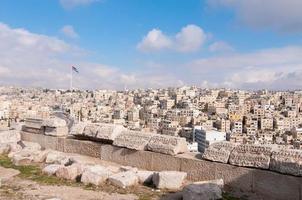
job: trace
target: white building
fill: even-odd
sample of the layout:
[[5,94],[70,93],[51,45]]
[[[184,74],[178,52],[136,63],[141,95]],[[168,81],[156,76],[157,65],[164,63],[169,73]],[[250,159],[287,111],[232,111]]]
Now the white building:
[[205,130],[201,128],[195,126],[194,131],[195,140],[198,144],[198,151],[202,153],[204,152],[206,148],[213,143],[223,141],[227,140],[226,139],[226,132],[222,132],[215,130]]

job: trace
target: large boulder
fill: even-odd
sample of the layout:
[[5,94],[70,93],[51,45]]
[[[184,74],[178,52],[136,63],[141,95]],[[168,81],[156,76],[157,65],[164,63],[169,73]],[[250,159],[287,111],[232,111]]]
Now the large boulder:
[[223,181],[222,179],[220,180],[206,181],[200,182],[196,182],[192,184],[185,186],[183,190],[183,200],[211,200],[222,199],[222,191]]
[[187,144],[185,138],[171,136],[155,134],[156,135],[153,135],[147,146],[148,150],[155,152],[172,155],[177,155],[175,154],[183,153],[188,151]]
[[130,149],[141,150],[147,150],[147,145],[151,138],[154,134],[152,133],[148,133],[139,131],[135,131],[127,130],[128,131],[123,131],[121,134],[116,137],[113,143],[113,145],[121,147],[125,147]]
[[66,164],[63,162],[68,162],[68,156],[61,152],[55,151],[52,151],[48,152],[45,162],[48,164]]
[[70,165],[72,166],[64,166],[60,168],[56,171],[56,175],[57,177],[69,180],[76,180],[76,179],[78,176],[78,170],[77,166]]
[[282,149],[274,151],[273,152],[270,161],[270,170],[276,171],[281,173],[293,175],[298,176],[302,176],[302,152],[301,150],[293,149]]
[[62,165],[56,164],[52,164],[50,165],[49,165],[44,168],[43,168],[42,172],[48,175],[52,175],[56,174],[56,173],[59,169],[65,167]]
[[242,145],[236,146],[233,150],[230,155],[229,162],[230,164],[239,166],[252,167],[265,169],[269,169],[270,158],[273,150],[273,146],[255,145],[248,144],[244,144]]
[[20,141],[21,140],[21,136],[19,131],[13,130],[9,130],[5,131],[0,131],[0,144],[4,143],[8,144],[6,143],[16,143]]
[[157,188],[161,189],[176,190],[180,190],[183,185],[187,176],[187,173],[183,172],[173,171],[164,171],[160,172],[155,172],[153,176],[153,182],[156,187]]
[[109,179],[108,179],[111,184],[118,187],[125,188],[130,186],[137,185],[138,183],[138,178],[135,172],[131,171],[126,171],[128,172],[121,172],[110,176]]
[[13,169],[9,168],[5,168],[0,166],[0,178],[2,182],[3,183],[20,174],[20,171]]
[[87,167],[84,171],[81,177],[81,182],[85,184],[88,184],[99,185],[105,182],[109,177],[112,173],[111,171],[104,167],[103,166],[95,165],[96,166]]
[[41,163],[45,162],[46,159],[49,152],[51,152],[51,150],[49,149],[45,149],[47,150],[39,151],[35,152],[33,155],[33,162],[37,163]]
[[202,157],[204,159],[217,162],[228,163],[229,157],[231,153],[231,151],[238,145],[235,143],[228,142],[224,141],[226,142],[219,142],[211,144],[205,151]]

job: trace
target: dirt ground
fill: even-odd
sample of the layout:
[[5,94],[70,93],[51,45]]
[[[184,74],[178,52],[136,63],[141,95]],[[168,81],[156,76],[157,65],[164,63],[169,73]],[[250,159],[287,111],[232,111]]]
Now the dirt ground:
[[84,189],[80,187],[68,186],[59,186],[41,185],[33,181],[20,179],[22,178],[16,177],[2,185],[0,189],[0,199],[3,200],[45,200],[49,199],[56,198],[63,200],[123,200],[136,200],[140,199],[135,195],[131,194],[120,194],[114,193],[110,194],[105,192]]

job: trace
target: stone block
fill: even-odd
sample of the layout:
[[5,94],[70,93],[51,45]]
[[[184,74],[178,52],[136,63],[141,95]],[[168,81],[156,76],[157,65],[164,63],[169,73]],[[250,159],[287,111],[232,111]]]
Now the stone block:
[[50,175],[55,175],[58,170],[63,167],[65,166],[57,164],[56,164],[53,164],[49,165],[43,168],[42,172],[45,174]]
[[227,163],[228,163],[229,158],[231,151],[235,148],[236,144],[235,143],[227,142],[218,142],[209,146],[205,151],[202,157],[204,159],[218,162]]
[[143,169],[152,170],[152,156],[153,152],[145,151],[140,151],[128,149],[124,149],[124,153],[125,157],[124,162],[125,165],[129,165]]
[[155,152],[172,155],[177,155],[175,154],[183,153],[188,151],[187,144],[185,138],[171,136],[155,134],[156,135],[153,135],[147,146],[148,150]]
[[108,179],[111,184],[118,187],[124,188],[136,185],[138,184],[138,178],[136,174],[132,171],[126,171],[128,172],[123,172],[116,174],[110,176],[109,179]]
[[66,138],[64,141],[64,152],[69,153],[75,153],[88,156],[101,158],[101,148],[102,144],[97,142],[81,140],[73,139]]
[[102,145],[101,146],[101,160],[109,161],[117,163],[122,165],[126,165],[125,158],[125,153],[127,150],[123,148],[118,147],[106,144]]
[[189,158],[181,158],[181,167],[180,171],[187,172],[188,176],[188,180],[193,181],[203,181],[207,180],[216,179],[215,174],[216,167],[216,163],[214,162]]
[[231,153],[230,155],[229,162],[230,164],[239,166],[252,167],[257,168],[268,169],[269,167],[270,157],[272,153],[273,149],[273,147],[271,146],[257,145],[243,144],[245,145],[240,145],[235,147]]
[[214,180],[212,181],[196,182],[192,184],[185,186],[183,190],[183,200],[211,200],[222,199],[222,192],[221,187],[218,183],[217,185],[217,180]]
[[298,176],[302,176],[302,152],[301,150],[291,149],[283,149],[281,150],[273,151],[270,161],[270,170],[275,171],[282,173],[287,174]]
[[156,187],[156,188],[160,189],[177,190],[181,189],[187,176],[187,173],[183,172],[173,171],[163,171],[161,172],[155,172],[153,175],[153,182]]
[[87,167],[84,171],[81,177],[81,182],[85,184],[88,184],[99,185],[105,182],[109,177],[112,173],[111,171],[101,166],[97,165],[89,167]]
[[[181,159],[170,155],[166,155],[164,154],[151,152],[152,158],[152,167],[148,170],[157,171],[167,170],[176,171],[180,171],[181,165]],[[147,167],[146,169],[148,169]]]
[[56,175],[57,177],[69,180],[76,180],[76,179],[78,176],[78,168],[76,166],[72,166],[71,164],[71,166],[67,166],[67,167],[64,166],[60,168],[56,171]]
[[121,147],[125,147],[129,149],[140,150],[147,150],[147,145],[149,142],[153,134],[154,133],[149,133],[138,131],[134,131],[126,130],[128,131],[123,131],[121,134],[116,137],[113,143],[113,145]]

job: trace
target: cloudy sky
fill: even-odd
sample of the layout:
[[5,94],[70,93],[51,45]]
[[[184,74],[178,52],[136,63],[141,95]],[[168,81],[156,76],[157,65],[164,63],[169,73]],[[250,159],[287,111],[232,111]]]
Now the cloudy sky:
[[84,89],[111,89],[159,87],[193,85],[204,87],[224,87],[250,89],[266,88],[271,89],[302,89],[302,0],[296,0],[151,0],[28,0],[24,1],[14,0],[0,0],[0,85],[8,85],[29,86],[55,88],[69,88],[70,68],[73,64],[81,72],[74,75],[74,87]]

